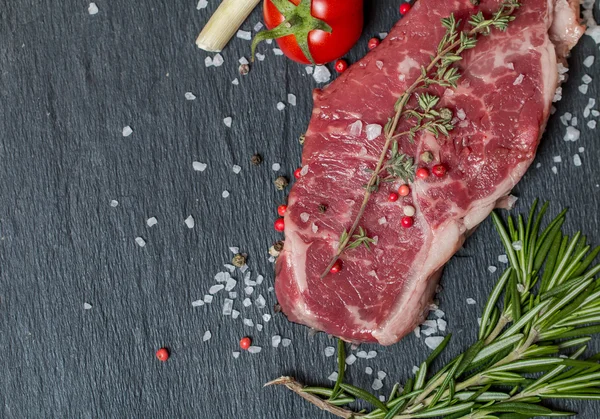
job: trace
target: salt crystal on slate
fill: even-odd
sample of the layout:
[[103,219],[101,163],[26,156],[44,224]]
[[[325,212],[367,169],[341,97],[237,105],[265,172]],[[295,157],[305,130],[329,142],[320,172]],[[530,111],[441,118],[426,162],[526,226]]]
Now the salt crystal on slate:
[[334,382],[336,381],[338,377],[338,373],[336,372],[332,372],[334,373],[331,373],[328,377],[329,380]]
[[258,331],[262,331],[263,329],[263,325],[261,324],[256,324],[256,328]]
[[325,83],[329,81],[331,77],[331,74],[327,67],[321,65],[317,65],[314,70],[313,75],[314,80],[318,83]]
[[310,75],[313,74],[314,70],[315,69],[311,66],[309,66],[305,67],[305,69],[306,73]]
[[235,78],[232,82],[233,85],[239,85],[239,81],[238,78]]
[[230,195],[229,191],[225,190],[222,193],[222,197],[224,198],[228,198]]
[[238,30],[236,36],[241,39],[246,40],[250,40],[252,39],[252,35],[250,31]]
[[210,331],[206,331],[203,336],[203,341],[205,342],[211,339],[212,335]]
[[415,366],[413,366],[412,371],[413,374],[415,374],[419,371],[419,367]]
[[578,150],[580,153],[583,153],[585,149],[583,148],[585,147],[579,147]]
[[270,314],[266,313],[264,313],[262,317],[263,319],[263,321],[268,322],[271,320],[272,316]]
[[350,354],[346,359],[345,361],[347,365],[351,365],[354,364],[357,358],[356,357],[354,354]]
[[201,299],[199,300],[197,300],[192,302],[192,306],[195,307],[203,306],[205,304],[203,300]]
[[150,217],[146,222],[149,227],[151,227],[157,224],[158,222],[156,218],[154,217]]
[[266,302],[265,298],[261,295],[259,295],[255,302],[255,304],[257,308],[261,309],[265,308],[266,304]]
[[217,53],[213,58],[213,65],[216,67],[220,67],[224,62],[222,55]]
[[324,353],[326,357],[330,357],[334,355],[335,353],[335,348],[331,346],[329,346],[324,349]]
[[367,357],[367,359],[371,359],[376,357],[377,356],[377,352],[375,351],[369,351]]
[[220,272],[216,274],[214,278],[216,282],[224,282],[231,278],[230,274],[227,272]]
[[522,249],[523,248],[523,244],[522,241],[514,241],[516,242],[512,242],[512,245],[513,249],[518,251]]
[[257,60],[262,61],[264,61],[265,57],[265,55],[260,53],[256,53],[255,55]]
[[439,309],[434,309],[434,314],[437,318],[441,318],[445,316],[445,312]]
[[290,93],[288,93],[287,98],[289,104],[293,106],[296,106],[297,102],[297,99],[295,95]]
[[576,153],[573,157],[573,162],[575,166],[581,166],[582,164],[582,162],[580,156],[577,154]]
[[595,60],[595,57],[591,55],[587,57],[586,57],[583,62],[583,65],[588,68],[592,66]]
[[110,206],[113,207],[113,208],[118,206],[119,204],[119,202],[115,200],[111,200],[110,202]]
[[429,327],[422,327],[421,329],[421,333],[426,336],[430,336],[436,333],[437,331],[437,322],[435,328]]
[[244,318],[243,320],[243,324],[247,326],[252,327],[254,326],[254,322],[250,319]]
[[503,254],[502,254],[498,256],[498,261],[502,263],[508,263],[508,259],[507,255]]
[[137,244],[141,247],[143,247],[147,244],[146,243],[144,239],[140,237],[136,237],[135,240]]
[[535,167],[537,168],[535,169],[539,169],[542,165],[542,164],[538,162]]
[[476,301],[472,298],[467,298],[466,300],[467,304],[472,305],[476,304]]
[[86,303],[83,304],[83,308],[86,310],[90,310],[92,308],[92,304],[91,306],[90,304],[86,302]]
[[254,292],[254,288],[250,286],[246,287],[245,286],[244,290],[246,294],[246,295],[250,295]]
[[582,94],[587,94],[587,93],[589,86],[590,85],[584,84],[583,84],[579,86],[578,89]]
[[425,343],[430,349],[434,350],[440,345],[444,338],[440,336],[431,336],[433,337],[428,337],[425,339]]
[[233,165],[232,170],[235,174],[239,174],[241,171],[241,167],[238,165]]
[[600,116],[600,111],[594,109],[594,110],[591,111],[592,116],[596,117]]
[[437,328],[437,324],[435,320],[425,320],[422,324],[422,326],[428,327],[436,329]]
[[196,7],[198,11],[199,10],[206,8],[208,5],[208,1],[206,0],[199,0],[199,1]]
[[382,32],[378,34],[379,38],[383,40],[384,39],[387,37],[388,33],[386,32]]
[[224,289],[224,286],[221,284],[217,284],[219,285],[214,285],[210,287],[209,292],[209,294],[213,295],[217,293],[223,289]]
[[275,171],[279,171],[281,167],[279,163],[274,163],[272,166],[272,170]]
[[287,347],[290,346],[291,342],[291,340],[287,338],[283,338],[281,342],[281,343],[283,347]]
[[202,172],[206,170],[207,166],[207,164],[196,161],[195,160],[192,164],[194,170]]
[[417,326],[413,331],[413,332],[417,338],[420,338],[421,334],[421,330],[420,326]]
[[240,312],[234,309],[232,312],[232,317],[233,319],[237,319],[239,317],[240,313]]
[[356,356],[359,358],[364,359],[366,359],[368,355],[366,351],[362,350],[362,351],[357,352]]
[[231,277],[226,280],[225,290],[227,291],[231,291],[234,288],[237,283],[237,281]]
[[263,282],[264,278],[262,275],[258,275],[256,279],[256,284],[259,285]]
[[381,380],[377,379],[375,379],[372,384],[372,389],[378,391],[376,390],[380,390],[383,386],[383,384]]
[[273,48],[273,52],[276,56],[280,56],[283,55],[282,49],[281,51],[279,48]]
[[256,354],[260,352],[261,352],[262,348],[258,346],[251,346],[248,348],[248,352],[252,354]]
[[224,124],[228,127],[231,127],[232,125],[232,117],[227,117],[223,119]]
[[213,299],[213,296],[211,295],[205,295],[204,298],[204,302],[208,304],[212,303]]
[[230,247],[229,248],[230,252],[234,254],[235,255],[239,253],[240,253],[240,251],[239,247],[232,246]]
[[213,62],[212,58],[208,56],[208,57],[205,58],[205,67],[208,67],[213,66]]
[[277,348],[281,342],[281,336],[277,335],[273,335],[271,339],[271,343],[274,348]]
[[488,271],[491,273],[493,273],[497,271],[497,267],[492,265],[488,266]]
[[232,292],[234,291],[230,292],[228,293],[230,294],[228,294],[231,300],[232,299],[236,299],[237,297],[237,292]]
[[94,2],[93,2],[89,4],[88,8],[88,12],[90,15],[94,15],[98,13],[99,10],[97,6]]
[[366,131],[367,139],[371,140],[375,139],[381,135],[382,131],[382,126],[377,124],[369,124],[368,126],[367,124],[365,131]]
[[570,125],[568,123],[572,118],[572,114],[568,112],[567,112],[561,116],[559,118],[562,123],[566,126]]
[[571,126],[577,126],[577,123],[578,121],[577,117],[573,117],[571,121]]
[[196,96],[191,92],[186,92],[184,96],[185,96],[185,99],[191,101],[196,99]]
[[588,74],[584,74],[584,76],[582,76],[582,82],[586,84],[590,84],[591,83],[593,79]]
[[249,298],[245,298],[243,301],[243,303],[244,307],[248,307],[252,305],[252,303],[250,299]]
[[380,380],[384,380],[387,375],[384,371],[378,371],[377,375]]
[[122,131],[122,133],[123,137],[127,137],[131,135],[133,132],[132,128],[129,126],[125,126]]
[[253,29],[258,32],[259,31],[263,28],[263,24],[260,22],[256,23],[256,24]]
[[441,319],[437,319],[437,321],[438,329],[443,332],[444,331],[445,331],[447,326],[447,322],[445,320]]
[[553,159],[554,162],[557,163],[561,163],[562,161],[562,160],[561,156],[554,156]]
[[276,106],[276,107],[279,111],[283,111],[285,108],[285,104],[282,102],[278,102]]
[[246,264],[244,265],[243,266],[239,268],[240,272],[244,273],[248,268],[248,265]]
[[240,354],[241,353],[237,351],[233,351],[232,354],[232,355],[235,359],[239,358]]
[[370,367],[366,367],[365,369],[365,373],[369,375],[371,375],[373,373],[373,369]]
[[591,129],[595,129],[596,127],[597,122],[594,120],[590,120],[592,121],[588,121],[587,126]]
[[192,215],[189,215],[184,221],[187,227],[191,229],[192,228],[194,227],[195,223],[194,219]]
[[555,91],[555,94],[553,98],[553,102],[557,102],[561,100],[562,98],[562,87],[558,87]]
[[552,172],[556,175],[558,172],[558,168],[557,170],[556,166],[553,166],[551,169]]

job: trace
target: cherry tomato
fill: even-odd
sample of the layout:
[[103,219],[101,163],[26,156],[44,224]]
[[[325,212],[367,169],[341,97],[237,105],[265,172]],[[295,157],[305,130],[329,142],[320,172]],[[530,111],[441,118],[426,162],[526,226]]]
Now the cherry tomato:
[[[322,64],[338,59],[348,52],[358,40],[361,34],[363,26],[363,0],[312,0],[311,7],[311,17],[321,20],[331,27],[331,33],[318,29],[310,30],[308,37],[308,49],[315,63]],[[277,43],[286,56],[295,61],[305,64],[311,64],[309,60],[302,51],[294,35],[288,35],[277,39]],[[271,0],[264,0],[264,18],[267,29],[272,29],[280,25],[285,19]],[[297,6],[300,4],[300,0],[287,0]]]

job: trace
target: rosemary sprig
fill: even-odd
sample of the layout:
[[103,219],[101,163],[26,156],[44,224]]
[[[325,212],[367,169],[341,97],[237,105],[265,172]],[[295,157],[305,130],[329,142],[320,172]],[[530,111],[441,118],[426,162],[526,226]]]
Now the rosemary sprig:
[[[514,19],[513,13],[520,5],[518,0],[505,0],[493,15],[487,20],[481,12],[471,17],[468,23],[472,29],[462,31],[458,29],[460,24],[453,15],[441,20],[446,32],[438,45],[437,52],[428,65],[421,67],[421,74],[396,101],[393,118],[389,119],[384,129],[385,142],[377,163],[368,182],[364,187],[365,191],[361,205],[351,227],[347,231],[347,236],[341,241],[333,258],[321,275],[323,279],[330,271],[344,251],[348,250],[355,231],[359,226],[371,195],[377,191],[381,182],[399,178],[409,181],[413,178],[409,171],[414,163],[408,156],[398,154],[388,157],[391,146],[398,148],[397,141],[404,136],[408,137],[409,141],[413,141],[419,131],[427,131],[436,136],[445,135],[452,129],[452,112],[448,109],[435,109],[441,98],[428,93],[417,94],[417,105],[414,110],[408,108],[410,98],[420,90],[434,84],[450,87],[456,87],[456,83],[460,77],[460,71],[452,65],[461,60],[463,52],[476,46],[478,35],[488,35],[492,29],[505,30],[510,22]],[[407,132],[396,132],[402,116],[414,124]],[[384,179],[381,174],[384,169],[389,173]]]
[[[395,392],[383,405],[373,394],[344,383],[344,368],[340,367],[336,388],[344,390],[337,399],[331,390],[310,388],[311,395],[319,394],[331,399],[309,400],[323,409],[343,418],[388,419],[404,419],[442,417],[466,419],[523,418],[538,416],[570,416],[574,413],[553,410],[540,404],[547,399],[583,399],[600,400],[600,353],[585,359],[583,355],[592,336],[600,333],[600,264],[592,264],[600,252],[600,246],[592,250],[580,232],[571,237],[564,235],[561,229],[567,211],[562,212],[541,231],[542,220],[547,209],[547,203],[538,211],[535,203],[526,221],[521,215],[515,220],[510,215],[506,224],[497,214],[493,214],[494,223],[507,253],[511,253],[510,266],[501,276],[489,297],[482,315],[477,342],[433,374],[432,362],[450,341],[449,335],[421,366],[414,378],[407,382],[402,393]],[[373,406],[373,411],[356,413],[344,407],[350,399],[362,399]],[[285,377],[296,385],[292,390],[304,397],[307,390],[295,380]],[[346,360],[341,342],[337,359],[340,366]]]

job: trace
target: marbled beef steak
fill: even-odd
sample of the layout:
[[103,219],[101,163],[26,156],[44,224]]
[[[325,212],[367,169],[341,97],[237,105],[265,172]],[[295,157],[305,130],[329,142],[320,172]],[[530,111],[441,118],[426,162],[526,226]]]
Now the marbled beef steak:
[[[394,102],[419,75],[421,65],[427,65],[445,31],[439,21],[453,12],[457,19],[468,20],[468,16],[481,9],[487,15],[498,7],[499,0],[483,0],[477,7],[469,0],[419,0],[408,15],[400,21],[382,43],[329,86],[314,93],[314,110],[306,136],[302,162],[305,173],[292,188],[285,218],[285,247],[276,264],[276,293],[283,311],[291,320],[354,342],[378,342],[387,346],[396,342],[424,320],[444,265],[462,245],[468,232],[476,227],[509,193],[533,161],[560,80],[559,68],[566,64],[565,57],[584,31],[578,22],[579,11],[578,0],[524,0],[507,32],[493,31],[490,37],[480,37],[477,47],[466,52],[458,66],[463,74],[456,89],[432,88],[435,94],[442,97],[441,106],[450,108],[455,116],[455,128],[448,137],[436,138],[430,134],[421,134],[412,145],[407,139],[400,142],[401,151],[417,158],[427,150],[449,169],[443,178],[431,177],[411,184],[411,195],[394,202],[388,202],[389,192],[398,189],[399,183],[385,184],[371,197],[361,224],[377,242],[369,252],[364,246],[342,254],[344,267],[341,272],[321,278],[321,274],[334,256],[341,232],[350,227],[359,209],[370,174],[364,170],[374,167],[385,142],[383,135],[369,141],[364,128],[369,124],[384,125],[393,112]],[[414,227],[404,229],[400,224],[405,204],[416,207]],[[360,134],[352,135],[350,126],[360,120],[363,128]]]

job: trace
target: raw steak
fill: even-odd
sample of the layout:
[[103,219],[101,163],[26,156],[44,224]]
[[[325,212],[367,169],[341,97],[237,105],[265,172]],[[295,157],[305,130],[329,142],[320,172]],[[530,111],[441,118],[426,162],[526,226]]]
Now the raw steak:
[[[431,177],[411,184],[411,195],[390,203],[387,196],[402,183],[385,184],[372,196],[360,225],[379,240],[370,252],[363,246],[343,253],[343,271],[319,278],[336,251],[340,234],[351,225],[359,209],[369,175],[365,169],[374,167],[384,144],[383,134],[369,142],[366,133],[367,124],[384,125],[392,114],[395,101],[419,75],[420,66],[428,64],[444,32],[439,20],[453,13],[463,21],[479,9],[487,16],[499,6],[499,0],[483,0],[477,8],[468,0],[420,0],[379,46],[325,89],[315,91],[313,115],[306,135],[302,162],[305,173],[292,188],[285,218],[285,245],[276,265],[276,292],[279,303],[289,319],[353,342],[378,342],[386,346],[396,342],[424,320],[444,265],[462,245],[468,232],[477,226],[512,189],[532,162],[558,86],[566,55],[584,32],[578,21],[579,11],[578,0],[524,0],[507,32],[494,31],[490,37],[480,37],[476,48],[467,52],[458,66],[463,75],[456,90],[433,89],[442,99],[441,105],[454,111],[456,127],[447,138],[422,133],[412,145],[404,139],[400,144],[402,151],[416,157],[429,150],[435,158],[428,166],[441,162],[449,169],[444,178]],[[406,204],[416,208],[414,227],[404,229],[400,224]],[[352,135],[350,125],[360,120],[363,128],[360,134]]]

